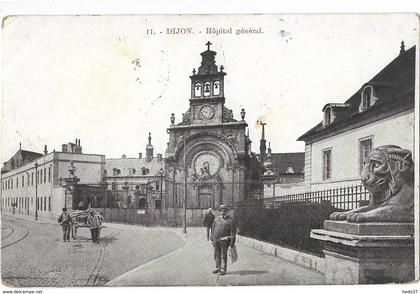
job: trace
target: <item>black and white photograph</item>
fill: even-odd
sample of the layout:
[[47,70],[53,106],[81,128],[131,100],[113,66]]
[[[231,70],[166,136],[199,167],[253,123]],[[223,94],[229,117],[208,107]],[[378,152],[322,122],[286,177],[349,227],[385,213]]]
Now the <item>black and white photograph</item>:
[[78,287],[113,288],[132,286],[241,286],[407,284],[417,281],[419,261],[418,247],[419,195],[418,184],[419,18],[415,13],[337,14],[236,14],[6,15],[2,18],[1,114],[1,276],[3,293],[15,293],[16,289],[28,290]]

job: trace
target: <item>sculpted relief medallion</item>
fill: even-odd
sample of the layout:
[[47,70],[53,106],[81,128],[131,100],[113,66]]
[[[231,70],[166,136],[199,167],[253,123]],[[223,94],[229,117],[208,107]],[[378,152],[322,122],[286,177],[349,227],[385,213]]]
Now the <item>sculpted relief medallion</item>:
[[194,163],[195,172],[198,174],[207,174],[211,176],[215,174],[219,170],[220,164],[219,160],[216,155],[215,155],[211,153],[203,153],[197,157]]

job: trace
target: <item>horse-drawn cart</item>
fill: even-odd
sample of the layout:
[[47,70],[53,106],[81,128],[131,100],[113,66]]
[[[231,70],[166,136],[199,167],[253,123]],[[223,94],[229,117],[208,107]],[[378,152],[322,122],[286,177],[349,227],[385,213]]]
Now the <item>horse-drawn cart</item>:
[[71,226],[72,230],[71,231],[72,237],[73,239],[77,239],[77,233],[79,228],[90,228],[90,226],[88,223],[88,215],[89,217],[91,211],[94,211],[94,213],[97,217],[98,214],[99,213],[92,209],[88,209],[86,210],[73,210],[69,211],[69,212],[71,219]]

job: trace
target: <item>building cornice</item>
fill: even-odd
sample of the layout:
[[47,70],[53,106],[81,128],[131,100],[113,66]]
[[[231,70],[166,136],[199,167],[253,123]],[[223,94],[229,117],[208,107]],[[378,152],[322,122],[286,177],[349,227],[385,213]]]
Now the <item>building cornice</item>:
[[176,130],[200,129],[204,129],[206,128],[210,129],[219,128],[239,128],[246,127],[249,125],[244,121],[237,121],[239,122],[219,123],[214,123],[200,124],[180,125],[176,125],[172,126],[167,129],[170,132]]

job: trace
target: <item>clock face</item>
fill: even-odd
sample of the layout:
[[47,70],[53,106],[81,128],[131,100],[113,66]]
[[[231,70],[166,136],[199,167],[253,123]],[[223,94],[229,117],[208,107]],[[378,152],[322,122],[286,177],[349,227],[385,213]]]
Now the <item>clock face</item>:
[[204,106],[200,109],[199,116],[201,119],[206,120],[212,119],[214,115],[214,109],[210,106],[206,105],[208,106]]

